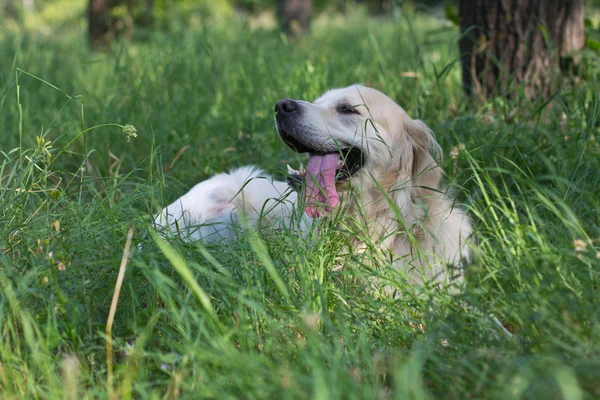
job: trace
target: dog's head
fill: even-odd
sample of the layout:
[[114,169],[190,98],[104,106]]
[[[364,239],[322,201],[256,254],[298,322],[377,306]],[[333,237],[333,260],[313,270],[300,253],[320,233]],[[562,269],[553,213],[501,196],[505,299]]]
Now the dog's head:
[[307,194],[307,213],[313,217],[323,215],[322,209],[313,205],[322,202],[326,212],[339,203],[339,191],[345,190],[347,180],[360,177],[361,187],[366,182],[370,182],[389,192],[410,187],[409,197],[423,197],[429,190],[438,188],[441,177],[441,171],[435,159],[440,149],[431,132],[422,121],[410,118],[404,110],[386,95],[374,89],[356,85],[347,88],[330,90],[312,103],[306,101],[286,99],[278,102],[275,107],[277,129],[285,144],[295,151],[309,154],[306,176]]

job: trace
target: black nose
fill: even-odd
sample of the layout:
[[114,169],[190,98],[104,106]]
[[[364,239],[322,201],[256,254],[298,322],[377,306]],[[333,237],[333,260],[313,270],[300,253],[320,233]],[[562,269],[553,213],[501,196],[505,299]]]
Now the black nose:
[[294,101],[290,99],[285,99],[277,102],[275,106],[275,112],[280,112],[291,113],[297,110],[298,106],[298,104]]

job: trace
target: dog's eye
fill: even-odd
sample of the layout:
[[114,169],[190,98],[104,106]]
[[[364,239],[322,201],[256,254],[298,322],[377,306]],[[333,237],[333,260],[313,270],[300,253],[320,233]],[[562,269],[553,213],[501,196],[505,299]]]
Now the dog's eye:
[[337,107],[337,112],[341,114],[355,114],[360,115],[360,113],[357,109],[358,106],[353,106],[349,104],[342,104],[338,106]]

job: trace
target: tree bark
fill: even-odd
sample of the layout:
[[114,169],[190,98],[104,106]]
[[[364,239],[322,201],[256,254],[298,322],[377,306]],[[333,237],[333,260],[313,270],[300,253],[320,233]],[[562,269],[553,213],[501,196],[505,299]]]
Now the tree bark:
[[304,33],[309,30],[312,14],[313,12],[311,0],[279,0],[278,5],[278,15],[282,29],[286,34],[294,36]]
[[111,6],[111,0],[89,0],[88,15],[88,31],[90,43],[94,48],[106,47],[110,41],[110,28],[109,13]]
[[558,84],[558,68],[573,65],[577,62],[572,53],[584,47],[584,23],[583,0],[459,0],[459,11],[462,35],[459,44],[461,57],[463,84],[465,91],[469,94],[478,94],[489,97],[499,94],[510,97],[518,86],[522,84],[528,97],[542,96],[546,97]]

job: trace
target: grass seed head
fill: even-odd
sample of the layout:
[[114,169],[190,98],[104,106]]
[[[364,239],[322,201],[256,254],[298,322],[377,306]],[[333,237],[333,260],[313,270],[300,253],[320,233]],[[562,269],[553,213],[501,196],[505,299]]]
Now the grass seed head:
[[123,126],[123,131],[125,135],[128,142],[130,142],[132,138],[137,138],[137,130],[134,126],[130,124],[127,124]]

